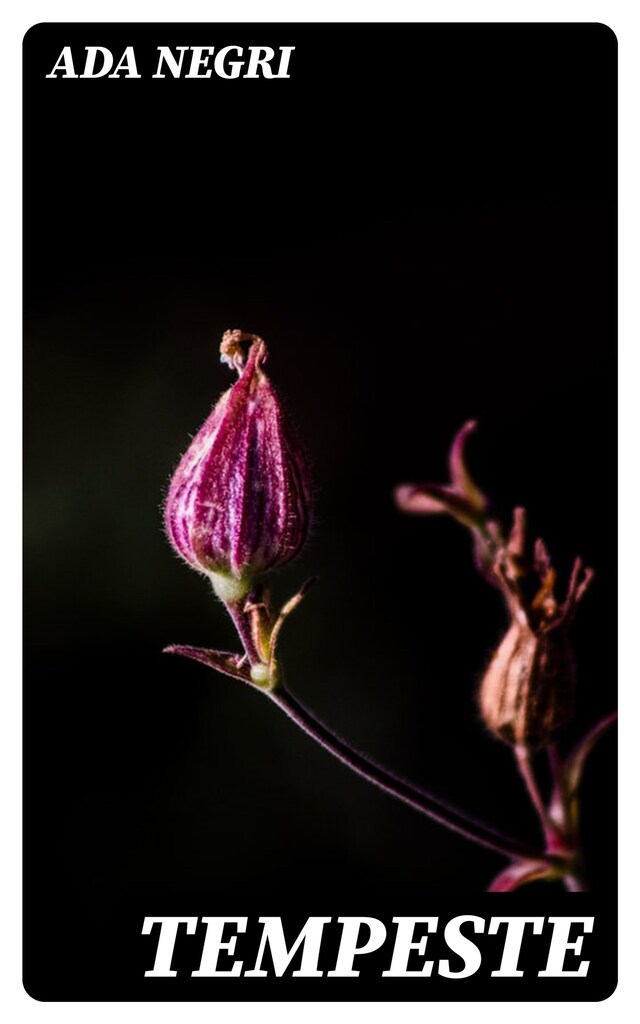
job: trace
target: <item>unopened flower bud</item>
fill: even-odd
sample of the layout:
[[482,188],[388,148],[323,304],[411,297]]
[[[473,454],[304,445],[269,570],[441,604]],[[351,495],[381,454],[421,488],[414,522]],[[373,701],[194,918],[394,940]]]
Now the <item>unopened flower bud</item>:
[[[268,354],[263,340],[235,329],[224,333],[220,357],[239,372],[239,380],[221,397],[182,458],[170,484],[164,514],[166,533],[177,553],[194,568],[209,575],[219,596],[227,603],[240,601],[248,594],[255,576],[287,563],[298,553],[308,534],[311,502],[311,490],[308,466],[296,436],[283,411],[277,395],[262,368]],[[245,356],[246,342],[251,345]]]
[[[511,616],[511,623],[490,664],[479,689],[479,705],[484,722],[494,734],[509,744],[533,750],[546,744],[572,720],[574,708],[575,680],[574,660],[568,633],[577,607],[594,574],[577,558],[574,563],[565,600],[561,603],[555,595],[556,574],[544,543],[538,539],[534,545],[532,564],[525,557],[525,512],[516,508],[513,527],[508,542],[496,546],[495,578],[503,590]],[[533,597],[526,596],[534,585]]]
[[572,652],[566,630],[562,626],[537,633],[526,623],[513,621],[494,655],[480,686],[479,697],[480,710],[485,724],[498,737],[509,744],[534,749],[544,745],[572,719],[574,704],[575,676]]

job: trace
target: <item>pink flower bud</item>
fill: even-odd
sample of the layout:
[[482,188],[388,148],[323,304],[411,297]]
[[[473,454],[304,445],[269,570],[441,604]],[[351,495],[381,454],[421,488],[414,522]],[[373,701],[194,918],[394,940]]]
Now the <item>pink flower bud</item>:
[[[296,436],[284,414],[277,395],[262,368],[268,353],[262,338],[235,330],[224,333],[220,351],[222,360],[238,371],[239,379],[220,399],[184,454],[170,484],[164,515],[167,536],[178,554],[194,568],[211,576],[217,594],[226,602],[241,600],[248,592],[256,575],[287,563],[298,553],[308,535],[311,501],[311,487],[308,466]],[[244,342],[252,342],[246,358]]]

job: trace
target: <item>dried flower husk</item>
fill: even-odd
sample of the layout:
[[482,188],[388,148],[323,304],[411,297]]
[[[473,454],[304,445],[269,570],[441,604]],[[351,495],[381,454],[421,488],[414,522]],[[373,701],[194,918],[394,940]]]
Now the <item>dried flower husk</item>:
[[483,720],[492,733],[508,744],[536,749],[547,744],[573,717],[575,689],[575,672],[573,656],[566,629],[562,625],[536,631],[527,623],[514,620],[496,651],[482,681],[479,692],[479,705]]

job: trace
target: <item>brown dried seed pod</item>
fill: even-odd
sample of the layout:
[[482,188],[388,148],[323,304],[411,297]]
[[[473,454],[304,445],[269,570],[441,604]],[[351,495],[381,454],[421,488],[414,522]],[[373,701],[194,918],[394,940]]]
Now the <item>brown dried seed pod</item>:
[[560,626],[535,633],[529,625],[514,621],[499,646],[482,681],[479,692],[480,711],[485,724],[498,738],[511,745],[524,745],[531,749],[545,746],[573,717],[575,686],[575,672],[572,652],[565,629]]

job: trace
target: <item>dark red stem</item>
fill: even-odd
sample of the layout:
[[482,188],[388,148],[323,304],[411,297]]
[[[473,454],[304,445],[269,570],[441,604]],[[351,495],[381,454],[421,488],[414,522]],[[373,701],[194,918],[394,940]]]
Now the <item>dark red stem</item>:
[[350,747],[347,743],[334,734],[299,703],[293,695],[282,686],[265,694],[297,725],[329,753],[355,772],[382,790],[395,797],[409,806],[472,841],[513,859],[530,858],[554,864],[556,858],[542,854],[516,839],[468,816],[456,808],[378,765]]

